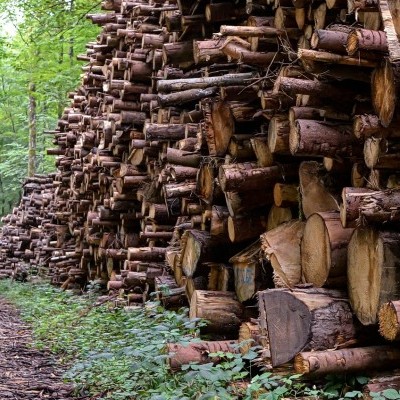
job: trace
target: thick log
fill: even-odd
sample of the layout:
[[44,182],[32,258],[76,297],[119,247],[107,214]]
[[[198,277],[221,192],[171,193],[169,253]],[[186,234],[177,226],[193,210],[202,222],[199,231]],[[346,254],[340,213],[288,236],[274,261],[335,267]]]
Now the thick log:
[[166,158],[169,163],[194,168],[198,168],[202,160],[202,156],[200,153],[181,150],[168,147],[166,154]]
[[244,302],[253,299],[258,291],[266,288],[271,285],[270,279],[266,275],[260,260],[260,242],[257,240],[256,242],[247,247],[237,254],[230,258],[229,262],[233,264],[234,274],[234,283],[236,295],[240,302]]
[[301,202],[303,214],[307,218],[314,213],[325,211],[339,210],[339,206],[337,201],[333,195],[328,191],[323,182],[322,175],[322,169],[320,164],[314,161],[302,162],[299,169]]
[[366,195],[373,192],[373,191],[369,189],[361,188],[345,187],[342,191],[342,203],[340,207],[341,222],[343,227],[355,227],[356,225],[355,221],[357,221],[359,217],[359,208],[361,199]]
[[244,215],[242,216],[233,217],[229,216],[228,221],[228,230],[229,238],[232,243],[237,243],[256,238],[267,229],[267,217],[264,215]]
[[290,154],[289,143],[289,133],[290,131],[289,120],[286,115],[272,117],[269,123],[268,130],[268,146],[271,153],[284,154]]
[[334,53],[345,54],[346,50],[345,45],[346,47],[348,36],[348,32],[320,29],[314,30],[311,40],[311,45],[313,49],[326,50]]
[[208,325],[202,331],[230,335],[237,335],[241,323],[243,318],[243,306],[237,301],[234,293],[230,292],[196,290],[193,295],[190,304],[190,318],[201,318],[208,321]]
[[395,368],[399,365],[400,359],[400,349],[395,347],[385,346],[373,346],[368,347],[328,351],[302,352],[296,356],[294,364],[297,373],[306,374],[336,374],[362,372],[369,370],[382,370]]
[[277,183],[274,187],[273,194],[274,198],[274,202],[277,207],[284,207],[282,208],[291,207],[297,207],[299,203],[299,197],[300,197],[298,185],[294,184]]
[[382,336],[386,339],[392,341],[396,340],[396,341],[400,340],[400,300],[392,301],[385,303],[380,307],[378,316],[379,322],[379,331]]
[[354,144],[351,125],[344,125],[340,126],[336,124],[319,121],[297,119],[295,129],[291,130],[289,140],[290,150],[293,155],[312,155],[332,157],[339,156],[352,156],[357,153],[358,149]]
[[[352,344],[357,333],[349,303],[344,292],[324,289],[294,290],[290,291],[282,289],[273,289],[259,293],[260,324],[262,332],[267,330],[270,344],[272,366],[278,366],[291,360],[301,351],[314,351],[331,349],[340,346],[347,346]],[[282,335],[282,332],[289,332],[289,335]]]
[[342,222],[343,226],[351,226],[354,222],[358,220],[363,223],[378,224],[386,225],[391,223],[396,225],[400,220],[400,191],[396,189],[391,189],[383,191],[376,191],[365,189],[344,188],[342,194]]
[[377,321],[377,316],[379,308],[382,304],[391,300],[395,300],[400,299],[400,233],[389,231],[379,231],[369,227],[364,228],[356,228],[351,238],[348,249],[348,284],[349,298],[354,312],[362,324],[367,325],[375,324]]
[[216,254],[215,254],[217,243],[211,236],[209,232],[197,230],[189,230],[185,232],[186,237],[186,241],[182,250],[181,263],[184,274],[188,277],[193,277],[199,265],[205,262],[212,261]]
[[274,271],[273,276],[275,287],[287,287],[291,288],[300,283],[301,281],[302,270],[300,249],[300,245],[303,235],[305,222],[293,220],[282,224],[275,228],[261,235],[262,249],[266,258],[270,261]]
[[275,183],[295,178],[297,175],[297,169],[295,164],[284,164],[275,166],[260,168],[254,163],[244,163],[240,164],[236,164],[222,165],[219,169],[219,173],[218,177],[222,191],[239,191],[260,190],[260,188],[272,188]]
[[293,219],[293,214],[291,209],[286,207],[278,207],[274,204],[273,204],[269,211],[267,223],[267,231],[268,231],[275,228],[280,225]]
[[166,349],[169,356],[168,363],[169,368],[173,371],[179,371],[182,366],[193,363],[200,364],[212,363],[217,364],[221,361],[221,357],[210,356],[209,353],[230,353],[234,354],[239,352],[238,346],[238,342],[234,340],[230,340],[226,341],[205,341],[190,343],[188,345],[184,345],[176,343],[168,343]]
[[249,212],[256,209],[264,208],[269,205],[273,204],[273,198],[272,191],[268,190],[252,190],[250,191],[240,192],[232,191],[228,191],[224,193],[229,214],[233,217]]
[[384,31],[380,31],[365,29],[354,29],[349,33],[346,46],[346,50],[349,55],[355,55],[359,51],[363,50],[380,52],[385,54],[388,50],[385,32]]
[[314,214],[309,217],[306,224],[301,245],[301,257],[302,271],[305,281],[312,284],[317,287],[327,286],[330,287],[345,287],[347,278],[347,250],[350,239],[353,232],[353,228],[343,228],[341,222],[339,212],[335,211],[323,212]]
[[204,114],[204,121],[202,125],[202,129],[204,133],[210,156],[222,156],[225,154],[232,136],[235,132],[235,124],[233,116],[228,103],[224,101],[217,101],[214,99],[207,99],[201,103]]

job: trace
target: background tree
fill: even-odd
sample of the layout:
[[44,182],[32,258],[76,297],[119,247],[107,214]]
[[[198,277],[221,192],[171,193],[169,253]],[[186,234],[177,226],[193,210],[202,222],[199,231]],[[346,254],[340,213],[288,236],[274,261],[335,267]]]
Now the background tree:
[[[28,173],[36,172],[40,173],[54,170],[54,158],[45,155],[45,150],[50,144],[50,139],[43,134],[44,130],[54,128],[64,108],[68,104],[67,93],[78,85],[81,65],[75,60],[75,55],[84,51],[85,44],[96,36],[98,28],[85,19],[86,12],[92,12],[100,5],[90,0],[17,0],[12,2],[0,0],[0,13],[4,22],[0,30],[0,214],[7,213],[17,201],[22,180]],[[33,137],[28,136],[31,130]],[[31,150],[27,152],[31,142]]]

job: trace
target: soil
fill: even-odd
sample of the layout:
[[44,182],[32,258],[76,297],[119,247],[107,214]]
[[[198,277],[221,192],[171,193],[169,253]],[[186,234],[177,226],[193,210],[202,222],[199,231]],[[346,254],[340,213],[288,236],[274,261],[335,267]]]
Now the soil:
[[[78,398],[72,396],[73,386],[63,383],[62,378],[63,369],[50,354],[44,351],[40,351],[32,347],[32,336],[30,328],[22,322],[15,307],[4,299],[0,298],[0,400],[23,400],[27,399],[32,400],[46,399],[59,400],[77,400]],[[81,400],[89,398],[80,397]]]

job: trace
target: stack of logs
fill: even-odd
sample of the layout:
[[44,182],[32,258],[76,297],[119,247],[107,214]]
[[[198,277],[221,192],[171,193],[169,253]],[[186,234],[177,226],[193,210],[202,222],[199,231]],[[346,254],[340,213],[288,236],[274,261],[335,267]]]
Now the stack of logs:
[[[87,16],[103,30],[79,58],[86,62],[82,85],[68,97],[72,100],[52,134],[56,147],[47,152],[57,156],[57,173],[49,185],[50,197],[43,200],[35,190],[28,201],[25,194],[19,209],[5,219],[1,243],[8,270],[25,249],[25,257],[45,267],[55,283],[79,291],[88,280],[108,285],[108,289],[123,293],[129,303],[142,302],[153,295],[170,307],[190,303],[190,316],[209,320],[206,330],[224,339],[253,338],[265,348],[262,362],[277,368],[295,359],[294,367],[301,372],[335,372],[371,368],[390,368],[400,360],[398,347],[353,347],[383,344],[374,334],[381,305],[400,299],[399,175],[400,115],[397,109],[400,47],[397,37],[400,29],[395,0],[328,0],[316,3],[307,0],[188,1],[106,0],[102,8],[110,12]],[[42,216],[30,231],[20,230],[20,239],[9,236],[27,209]],[[382,323],[393,325],[393,318],[383,311]],[[258,299],[259,316],[252,311]]]

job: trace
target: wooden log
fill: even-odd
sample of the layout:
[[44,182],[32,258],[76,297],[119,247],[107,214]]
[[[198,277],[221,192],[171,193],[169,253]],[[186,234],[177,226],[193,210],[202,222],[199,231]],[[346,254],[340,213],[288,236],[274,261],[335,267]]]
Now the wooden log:
[[237,335],[243,316],[243,306],[237,301],[234,293],[230,292],[196,290],[193,295],[190,304],[190,318],[202,318],[208,321],[208,325],[202,330],[206,332],[211,332],[228,335]]
[[400,235],[398,232],[386,231],[378,231],[374,228],[367,227],[363,228],[356,228],[349,243],[348,252],[348,282],[349,298],[354,312],[362,324],[367,325],[375,324],[377,321],[377,315],[380,306],[387,301],[400,299],[400,285],[399,268],[400,260],[399,247]]
[[262,187],[266,188],[271,187],[276,183],[285,180],[289,180],[295,178],[297,175],[297,169],[295,165],[287,164],[281,164],[283,165],[260,168],[254,163],[244,163],[240,164],[234,164],[222,165],[219,169],[219,173],[218,177],[222,191],[241,191],[256,190]]
[[383,53],[387,53],[388,49],[385,32],[367,29],[354,29],[349,33],[346,45],[346,50],[349,55],[353,55],[361,50],[374,51]]
[[221,76],[202,78],[194,78],[171,80],[159,80],[157,84],[157,88],[159,92],[164,92],[179,91],[191,89],[203,89],[216,86],[220,87],[225,86],[246,84],[250,83],[254,76],[252,73],[240,73],[238,74],[228,74]]
[[292,184],[276,183],[273,190],[274,202],[277,207],[297,207],[299,203],[299,188],[297,184]]
[[290,150],[293,155],[312,155],[332,157],[339,156],[352,156],[356,154],[358,149],[354,144],[354,140],[352,134],[352,129],[350,125],[345,125],[339,126],[335,124],[326,122],[310,120],[305,120],[297,119],[295,129],[290,131],[290,136],[289,140]]
[[305,223],[301,221],[292,220],[276,227],[261,235],[262,250],[267,260],[269,260],[273,269],[273,280],[276,287],[287,287],[291,288],[300,283],[301,281],[302,270],[300,249],[300,245],[303,234]]
[[200,100],[204,98],[211,97],[215,95],[218,91],[218,87],[214,86],[215,87],[211,87],[203,89],[192,89],[180,91],[175,93],[165,94],[158,94],[158,101],[160,105],[164,107],[172,105],[180,105]]
[[400,301],[398,300],[396,301],[392,301],[385,303],[380,307],[378,315],[379,325],[379,331],[382,336],[386,339],[392,341],[396,341],[400,340]]
[[372,346],[358,348],[327,351],[303,352],[296,356],[294,364],[296,372],[303,374],[333,374],[363,372],[367,370],[383,370],[397,367],[400,360],[400,349],[388,346]]
[[322,175],[322,169],[320,164],[314,161],[309,161],[301,163],[299,170],[301,201],[303,214],[307,218],[314,213],[324,211],[339,210],[339,206],[337,201],[333,195],[328,191],[323,182]]
[[253,136],[250,140],[255,154],[257,159],[257,163],[259,167],[268,167],[272,166],[274,162],[272,153],[269,147],[268,142],[268,137],[262,135],[257,136]]
[[305,281],[312,284],[317,287],[325,286],[342,288],[345,287],[347,278],[347,248],[354,228],[343,228],[340,219],[340,213],[336,211],[330,212],[322,212],[314,214],[309,217],[305,226],[301,247],[301,257],[302,271]]
[[274,204],[273,204],[269,211],[267,223],[267,231],[268,231],[275,228],[280,225],[293,219],[293,214],[291,209],[286,207],[278,207]]
[[212,238],[209,232],[197,230],[189,230],[185,232],[186,237],[186,241],[182,251],[181,261],[182,269],[185,275],[190,278],[194,275],[198,266],[203,263],[208,261],[212,261],[215,256],[214,252],[217,244]]
[[269,123],[268,130],[268,146],[271,153],[284,154],[290,154],[289,143],[289,133],[290,131],[289,120],[286,115],[272,117]]
[[385,59],[380,65],[375,68],[372,75],[371,88],[372,103],[376,114],[384,127],[388,127],[393,118],[395,107],[397,100],[399,80],[399,71],[397,66],[393,65],[387,60]]
[[137,247],[128,248],[127,259],[130,261],[136,261],[155,262],[159,262],[164,260],[166,249],[159,247],[143,247],[135,248]]
[[346,47],[348,36],[348,32],[320,29],[314,30],[311,40],[311,45],[313,49],[326,50],[334,53],[345,54],[346,50],[345,45]]
[[250,239],[254,239],[266,230],[267,226],[267,217],[264,215],[244,215],[242,216],[233,217],[229,216],[228,221],[228,230],[229,238],[232,243],[237,243],[245,241]]
[[198,168],[202,160],[202,156],[200,153],[188,151],[181,150],[168,147],[166,154],[166,158],[169,163],[194,168]]
[[233,116],[228,103],[224,101],[220,101],[213,99],[207,99],[201,103],[204,114],[204,122],[202,125],[202,129],[205,135],[206,140],[210,156],[222,156],[225,154],[232,136],[235,132],[235,124]]
[[371,114],[362,114],[360,115],[355,115],[353,119],[353,132],[354,136],[360,139],[364,140],[373,136],[377,138],[398,137],[400,129],[399,119],[396,117],[388,127],[383,127],[377,115]]
[[239,352],[238,347],[238,342],[234,340],[229,340],[227,341],[205,341],[190,343],[186,346],[178,343],[168,343],[166,349],[169,356],[168,361],[168,367],[173,371],[179,371],[182,366],[193,363],[200,364],[205,364],[211,362],[218,365],[222,357],[209,356],[210,353],[230,353],[234,354]]
[[254,190],[242,192],[228,191],[224,193],[227,206],[229,213],[232,217],[244,214],[245,212],[249,212],[257,209],[264,208],[269,205],[273,204],[273,196],[271,191],[267,190]]
[[342,203],[340,207],[341,222],[343,227],[356,227],[356,222],[359,217],[359,207],[361,199],[367,194],[372,192],[372,190],[363,188],[359,188],[345,187],[342,191]]
[[375,393],[380,393],[387,389],[391,389],[400,390],[400,376],[394,372],[393,376],[392,373],[389,376],[387,373],[383,376],[378,376],[374,378],[370,379],[370,381],[364,386],[363,391],[363,395],[365,400],[371,400],[373,399],[372,395]]
[[[331,349],[340,346],[348,346],[353,342],[356,335],[356,329],[349,303],[344,292],[324,289],[313,289],[303,290],[295,289],[291,291],[283,289],[271,289],[259,293],[260,324],[262,332],[267,330],[270,344],[272,366],[278,366],[291,360],[301,351],[314,351]],[[283,336],[281,332],[291,332],[292,334]]]
[[216,40],[215,38],[211,40],[193,40],[193,52],[194,60],[196,64],[208,64],[219,63],[225,61],[225,56],[221,50],[221,46],[225,40],[220,39]]

